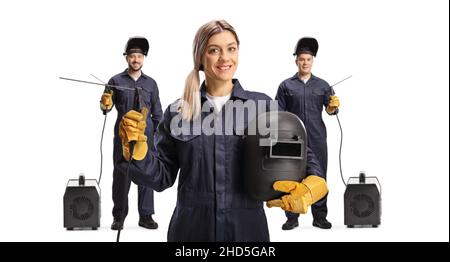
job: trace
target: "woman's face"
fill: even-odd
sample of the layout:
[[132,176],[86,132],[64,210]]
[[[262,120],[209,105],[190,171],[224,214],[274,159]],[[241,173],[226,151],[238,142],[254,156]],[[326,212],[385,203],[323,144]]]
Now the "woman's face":
[[202,63],[204,67],[204,71],[207,78],[218,81],[231,81],[234,75],[237,68],[238,62],[238,55],[239,53],[237,41],[234,35],[229,31],[224,31],[214,35],[208,40],[207,46],[203,55],[202,59]]

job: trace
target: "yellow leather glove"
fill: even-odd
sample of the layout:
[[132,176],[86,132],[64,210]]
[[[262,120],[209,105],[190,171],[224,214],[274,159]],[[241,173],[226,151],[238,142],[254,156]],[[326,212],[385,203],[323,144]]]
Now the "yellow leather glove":
[[307,211],[309,206],[313,204],[325,196],[328,192],[327,186],[325,180],[322,178],[314,175],[310,175],[301,182],[293,181],[277,181],[273,184],[273,188],[278,191],[284,192],[289,194],[282,196],[281,199],[277,199],[271,200],[267,202],[267,206],[270,208],[274,206],[277,207],[281,207],[283,210],[298,213],[305,214]]
[[327,107],[326,108],[326,112],[329,114],[334,114],[336,110],[337,110],[340,105],[340,102],[337,96],[333,95],[329,97],[329,102]]
[[148,111],[148,109],[144,107],[140,113],[136,111],[132,110],[126,113],[123,117],[119,125],[119,135],[121,139],[122,143],[122,149],[124,158],[128,161],[130,158],[130,153],[129,142],[136,141],[133,151],[133,159],[138,160],[144,159],[146,155],[148,150],[147,137],[145,134],[146,122]]
[[101,95],[100,106],[101,110],[105,112],[105,113],[111,111],[111,110],[113,106],[112,95],[113,97],[113,92],[112,90],[109,92],[104,92],[102,96]]

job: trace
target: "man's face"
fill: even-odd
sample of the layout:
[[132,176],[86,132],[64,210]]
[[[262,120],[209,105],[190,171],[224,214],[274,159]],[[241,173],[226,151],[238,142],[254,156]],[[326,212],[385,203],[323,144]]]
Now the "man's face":
[[230,81],[233,77],[237,68],[238,62],[238,57],[239,51],[237,41],[235,37],[231,32],[227,31],[223,31],[223,32],[213,35],[208,41],[206,49],[202,59],[203,61],[205,75],[212,80],[221,81]]
[[144,55],[140,53],[131,53],[126,56],[126,62],[127,60],[129,70],[136,71],[138,71],[142,69],[144,59]]
[[296,63],[298,67],[299,73],[302,75],[306,75],[311,74],[312,67],[313,63],[313,56],[310,54],[300,54],[297,58]]

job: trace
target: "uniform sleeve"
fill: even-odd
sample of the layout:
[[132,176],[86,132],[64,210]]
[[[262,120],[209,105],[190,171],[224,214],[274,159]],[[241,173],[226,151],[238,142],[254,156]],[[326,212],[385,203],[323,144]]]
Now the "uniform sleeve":
[[[323,103],[324,107],[327,107],[329,103],[329,98],[332,94],[332,87],[326,82],[324,82],[325,86],[325,90],[324,94]],[[332,115],[336,115],[338,113],[339,109],[336,109],[334,113],[330,114],[327,111],[327,114]]]
[[[104,92],[109,91],[113,91],[113,97],[112,95],[113,103],[114,104],[116,104],[117,100],[116,102],[116,98],[117,96],[116,95],[115,88],[111,87],[107,87],[109,86],[105,87],[105,88]],[[108,82],[108,85],[113,85],[115,86],[116,84],[112,77]]]
[[286,101],[286,95],[285,88],[283,83],[281,83],[278,89],[275,99],[276,100],[278,101],[279,111],[286,111],[287,104]]
[[[129,174],[130,179],[135,183],[139,185],[149,187],[159,192],[171,187],[175,182],[179,168],[178,156],[177,155],[176,145],[170,134],[170,113],[168,108],[164,114],[163,119],[157,128],[155,135],[155,152],[149,149],[144,160],[138,161],[133,160],[130,165]],[[122,158],[121,162],[117,165],[121,172],[125,175],[129,162]]]
[[159,95],[159,90],[157,85],[155,81],[155,89],[153,94],[151,98],[152,108],[151,117],[155,128],[155,130],[161,120],[163,115],[163,112],[161,106]]
[[307,161],[306,172],[307,176],[311,175],[315,175],[321,177],[325,179],[325,177],[321,167],[315,155],[308,145],[307,150]]
[[331,93],[331,89],[330,85],[326,82],[324,82],[324,87],[325,91],[323,97],[323,104],[326,108],[328,105],[328,100],[330,100]]

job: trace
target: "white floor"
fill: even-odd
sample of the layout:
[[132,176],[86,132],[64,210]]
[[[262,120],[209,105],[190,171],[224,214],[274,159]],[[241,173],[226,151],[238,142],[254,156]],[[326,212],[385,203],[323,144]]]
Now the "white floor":
[[[332,230],[324,230],[313,227],[311,214],[302,215],[299,220],[300,226],[290,231],[281,231],[281,226],[285,221],[284,213],[279,209],[265,209],[270,230],[271,241],[280,242],[295,242],[328,241],[335,242],[358,241],[449,241],[448,220],[448,205],[440,211],[434,208],[415,209],[413,202],[404,199],[394,198],[394,194],[390,193],[390,188],[387,184],[383,189],[386,193],[383,195],[381,225],[377,228],[347,228],[343,223],[343,198],[344,186],[337,184],[339,180],[330,179],[329,184],[337,190],[329,194],[329,214],[328,218],[333,224]],[[30,192],[31,197],[27,199],[21,198],[16,201],[4,201],[1,223],[4,226],[0,235],[0,241],[77,241],[111,242],[116,240],[116,231],[109,230],[112,220],[111,210],[112,205],[110,184],[112,180],[106,175],[102,183],[103,187],[102,194],[101,226],[97,231],[87,230],[78,230],[68,231],[63,228],[63,196],[65,188],[65,179],[60,179],[59,187],[52,185],[57,190],[51,191],[47,188],[35,188],[32,183],[22,186],[22,192]],[[160,227],[156,230],[148,230],[138,226],[136,186],[132,185],[129,196],[131,205],[130,211],[125,223],[125,228],[121,234],[121,241],[145,242],[165,242],[168,226],[175,201],[175,189],[171,188],[161,193],[155,193],[155,204],[156,213],[154,217]],[[20,196],[19,190],[9,191]]]

